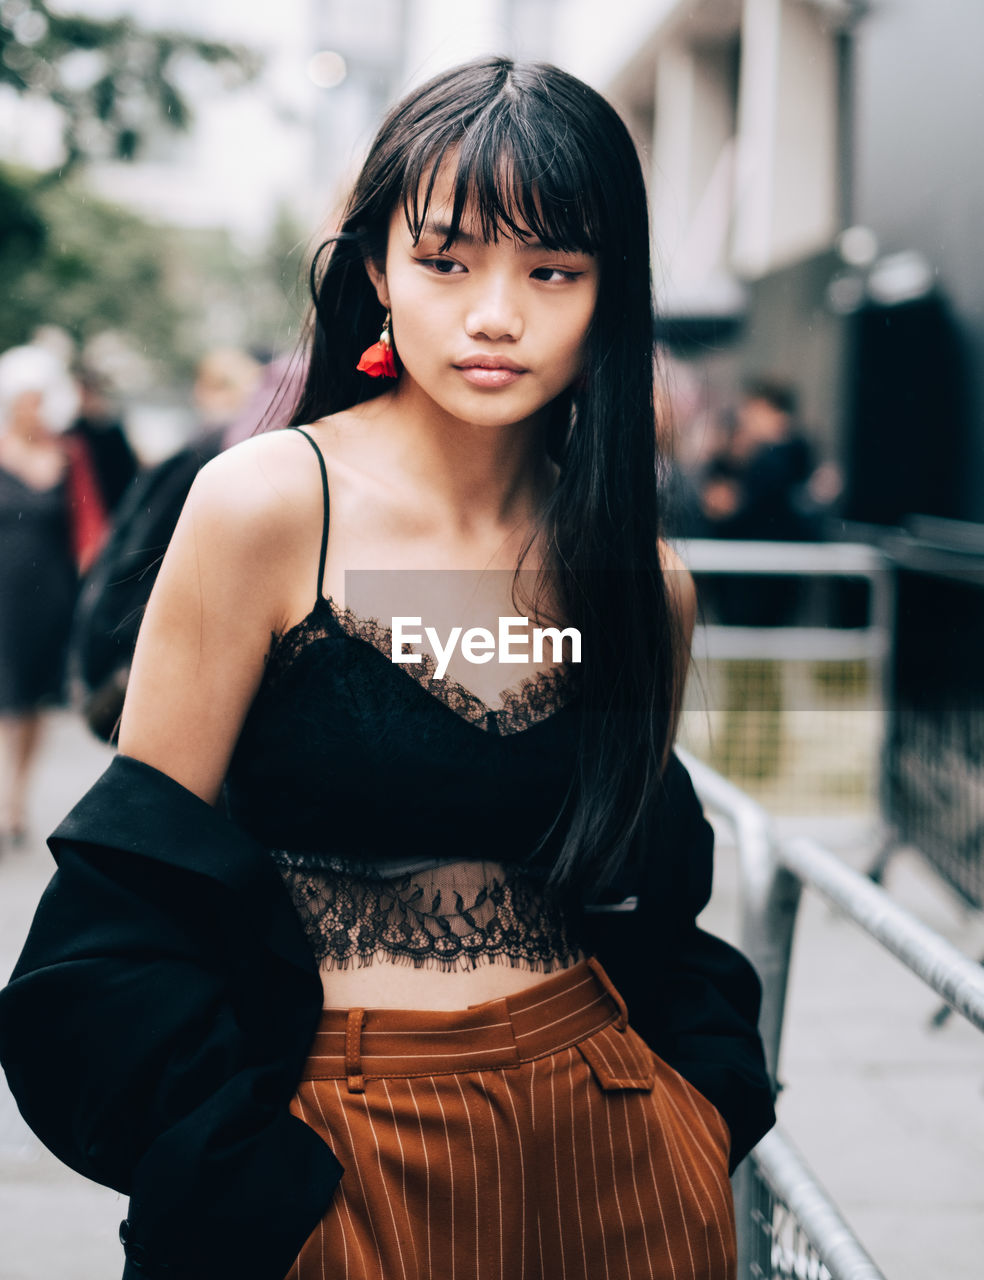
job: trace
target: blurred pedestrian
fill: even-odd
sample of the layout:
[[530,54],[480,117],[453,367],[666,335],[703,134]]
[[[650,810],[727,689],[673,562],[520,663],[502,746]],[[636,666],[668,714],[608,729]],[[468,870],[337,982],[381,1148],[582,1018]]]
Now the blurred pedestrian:
[[701,506],[712,536],[756,540],[811,540],[820,534],[818,524],[806,511],[799,499],[814,469],[814,450],[797,421],[797,395],[792,385],[776,378],[757,378],[746,382],[731,434],[723,448],[709,462],[702,485]]
[[26,837],[28,785],[39,743],[43,709],[56,704],[62,699],[65,652],[77,587],[77,560],[71,508],[72,453],[63,436],[77,409],[78,393],[68,372],[55,355],[39,347],[21,346],[0,355],[0,844],[21,844]]
[[[755,541],[799,541],[820,539],[823,526],[807,489],[814,470],[814,448],[797,422],[798,397],[792,384],[776,377],[759,377],[747,381],[730,430],[704,471],[700,488],[700,506],[707,536]],[[733,660],[725,663],[722,693],[723,722],[712,744],[712,764],[727,776],[743,780],[773,778],[778,772],[783,756],[783,710],[782,667],[776,660]],[[786,626],[795,618],[801,596],[800,580],[789,575],[740,575],[718,577],[707,596],[715,616],[726,625],[754,627]]]
[[240,348],[217,348],[206,353],[198,363],[193,388],[193,396],[200,429],[203,433],[220,427],[227,428],[238,418],[259,384],[264,366]]
[[[704,536],[755,541],[811,541],[823,538],[822,513],[810,489],[813,476],[828,477],[815,467],[813,445],[798,423],[796,388],[781,379],[761,377],[746,382],[739,405],[717,451],[708,460],[700,481],[700,506],[704,524]],[[729,625],[774,626],[788,624],[795,614],[799,598],[799,584],[795,578],[770,576],[739,577],[717,583],[710,597],[721,621]]]
[[223,447],[227,448],[244,440],[261,430],[273,430],[286,425],[301,394],[307,371],[305,358],[298,354],[275,356],[263,367],[256,385],[237,415],[226,428],[223,439]]

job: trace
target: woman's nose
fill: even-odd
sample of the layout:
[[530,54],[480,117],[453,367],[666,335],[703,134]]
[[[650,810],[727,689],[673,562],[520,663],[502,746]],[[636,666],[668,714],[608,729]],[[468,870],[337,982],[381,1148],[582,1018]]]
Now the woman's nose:
[[472,300],[465,319],[465,328],[470,338],[500,341],[505,339],[518,340],[523,334],[523,320],[521,308],[509,283],[503,280],[489,280]]

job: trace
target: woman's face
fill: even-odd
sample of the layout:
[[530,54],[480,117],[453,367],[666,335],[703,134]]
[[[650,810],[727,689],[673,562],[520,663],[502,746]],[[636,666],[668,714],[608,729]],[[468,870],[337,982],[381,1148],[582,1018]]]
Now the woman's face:
[[393,340],[408,379],[446,413],[461,420],[491,427],[527,421],[571,385],[581,371],[586,337],[598,295],[599,267],[594,255],[548,250],[533,239],[527,242],[501,235],[497,244],[481,240],[476,217],[466,209],[457,241],[442,252],[453,201],[453,170],[438,176],[422,237],[415,246],[401,206],[391,218],[384,274],[372,273],[381,302],[391,310]]
[[24,391],[14,398],[9,405],[6,423],[0,429],[0,433],[6,429],[12,434],[28,439],[34,436],[46,434],[46,425],[42,413],[44,395],[42,389]]

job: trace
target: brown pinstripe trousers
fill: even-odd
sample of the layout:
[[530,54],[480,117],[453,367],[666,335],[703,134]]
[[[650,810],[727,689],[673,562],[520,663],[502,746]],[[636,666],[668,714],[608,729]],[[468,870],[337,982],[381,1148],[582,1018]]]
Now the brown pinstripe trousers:
[[459,1011],[325,1010],[291,1110],[326,1138],[346,1170],[328,1211],[305,1244],[286,1280],[733,1280],[735,1272],[734,1216],[727,1167],[730,1134],[716,1109],[649,1049],[627,1023],[624,1003],[597,960],[591,959],[508,997]]

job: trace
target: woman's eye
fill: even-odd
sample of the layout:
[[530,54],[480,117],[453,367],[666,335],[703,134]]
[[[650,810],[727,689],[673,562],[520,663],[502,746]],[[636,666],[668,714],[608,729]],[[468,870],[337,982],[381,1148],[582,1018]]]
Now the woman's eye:
[[550,267],[542,267],[534,270],[531,274],[533,278],[550,283],[576,280],[583,272],[566,270],[560,268]]
[[421,259],[422,264],[440,274],[449,275],[458,273],[464,269],[460,264],[452,260],[443,258],[430,258],[426,259]]

